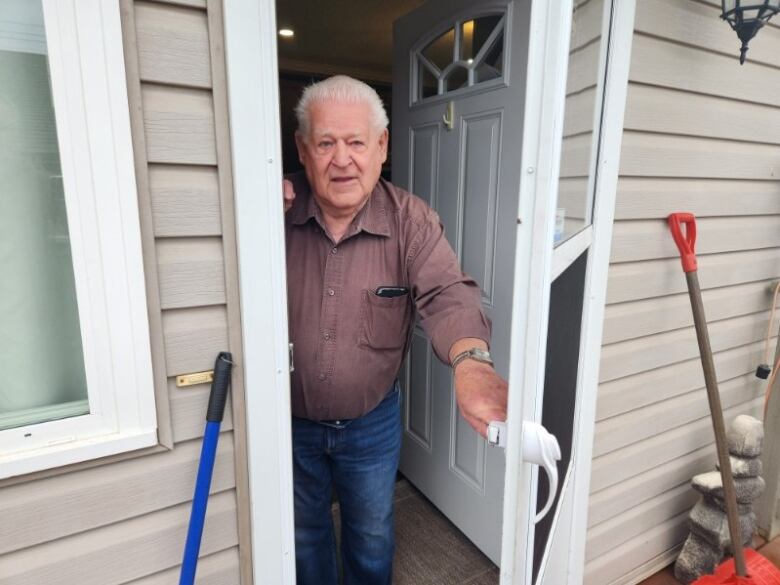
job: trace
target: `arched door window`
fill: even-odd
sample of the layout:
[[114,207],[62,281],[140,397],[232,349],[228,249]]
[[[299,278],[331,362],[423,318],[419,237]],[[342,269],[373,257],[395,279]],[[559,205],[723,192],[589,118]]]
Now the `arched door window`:
[[414,55],[416,86],[414,94],[415,102],[431,97],[444,95],[454,91],[502,78],[505,70],[504,52],[506,18],[504,14],[489,14],[475,18],[459,20],[449,29],[416,51]]

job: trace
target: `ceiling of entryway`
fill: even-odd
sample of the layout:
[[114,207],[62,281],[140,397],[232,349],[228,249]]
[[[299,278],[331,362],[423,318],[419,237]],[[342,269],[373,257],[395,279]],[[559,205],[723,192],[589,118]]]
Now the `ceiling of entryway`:
[[391,78],[392,46],[392,29],[394,20],[422,4],[424,0],[332,0],[324,1],[282,0],[277,3],[277,28],[291,28],[296,35],[290,39],[278,37],[280,69],[293,72],[330,74],[344,73],[367,80],[390,82]]

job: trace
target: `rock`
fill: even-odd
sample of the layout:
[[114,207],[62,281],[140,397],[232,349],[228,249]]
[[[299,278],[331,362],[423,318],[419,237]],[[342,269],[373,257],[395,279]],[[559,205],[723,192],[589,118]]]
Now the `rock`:
[[[721,510],[725,515],[726,511],[725,501],[723,499],[709,496],[703,496],[707,503],[715,507]],[[737,503],[737,511],[739,515],[748,514],[753,510],[752,504],[745,504]]]
[[[706,500],[702,499],[694,506],[689,519],[691,531],[720,550],[729,549],[730,539],[727,517],[724,512]],[[749,543],[756,528],[756,518],[754,513],[739,515],[740,527],[744,543]]]
[[[730,554],[732,549],[720,470],[696,475],[692,481],[693,488],[704,496],[690,512],[689,523],[690,533],[675,564],[674,573],[678,580],[689,585],[704,575],[713,573],[725,554]],[[761,495],[765,488],[765,482],[760,476],[762,472],[762,463],[759,457],[762,449],[764,432],[762,422],[750,416],[740,415],[733,422],[727,433],[727,443],[730,456],[730,465],[735,487],[740,535],[744,544],[750,545],[756,529],[756,517],[750,504]]]
[[[730,459],[730,464],[734,478],[756,477],[761,475],[762,471],[762,462],[760,457],[748,458],[732,456],[731,454]],[[720,469],[720,466],[716,464],[717,469]]]
[[[735,478],[734,482],[737,502],[744,504],[749,504],[759,497],[763,492],[765,487],[765,483],[762,477],[748,477],[746,478]],[[704,495],[717,498],[724,499],[724,494],[722,484],[722,479],[719,471],[712,471],[695,476],[692,481],[692,487]]]
[[713,573],[723,556],[720,550],[714,547],[696,534],[692,533],[688,537],[675,563],[674,570],[674,574],[675,578],[683,583],[688,584],[693,582],[703,575]]
[[740,415],[735,418],[727,432],[727,443],[729,452],[733,455],[750,458],[760,456],[762,449],[764,431],[762,422],[755,418],[747,415]]

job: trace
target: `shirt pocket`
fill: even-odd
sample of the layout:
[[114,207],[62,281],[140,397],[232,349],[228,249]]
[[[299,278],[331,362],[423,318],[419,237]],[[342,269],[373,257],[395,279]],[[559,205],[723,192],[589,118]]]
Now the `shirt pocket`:
[[361,317],[362,340],[365,344],[374,349],[398,349],[405,346],[411,312],[410,298],[408,294],[390,298],[379,297],[372,291],[364,290]]

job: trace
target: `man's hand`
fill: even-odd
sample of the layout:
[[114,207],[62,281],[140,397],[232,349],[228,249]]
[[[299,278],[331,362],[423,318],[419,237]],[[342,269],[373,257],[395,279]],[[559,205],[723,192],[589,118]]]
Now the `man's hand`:
[[296,195],[293,186],[292,181],[285,179],[283,181],[283,192],[284,212],[286,213],[292,206]]
[[458,406],[463,417],[480,436],[487,437],[487,425],[492,421],[505,421],[507,416],[507,406],[508,386],[506,381],[501,378],[489,364],[484,363],[469,359],[465,359],[456,366],[454,374],[455,390]]

